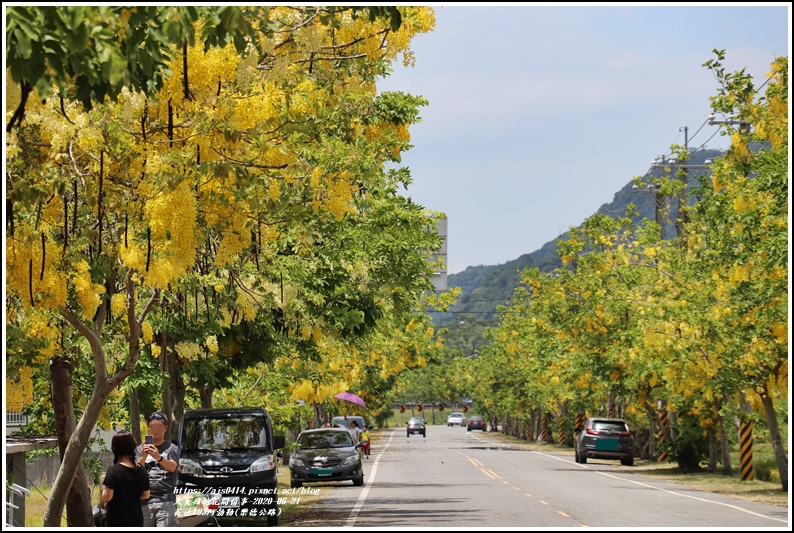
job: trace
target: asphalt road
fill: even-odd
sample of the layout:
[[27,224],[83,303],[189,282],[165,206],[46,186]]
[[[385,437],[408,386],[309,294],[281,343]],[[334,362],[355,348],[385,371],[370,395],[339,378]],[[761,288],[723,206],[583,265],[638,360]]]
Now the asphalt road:
[[459,427],[429,426],[426,439],[417,434],[408,438],[403,428],[388,431],[373,448],[371,458],[365,461],[365,485],[358,488],[344,482],[317,503],[306,517],[290,524],[294,527],[440,528],[505,527],[530,528],[608,527],[641,528],[738,528],[788,529],[788,509],[735,499],[633,474],[618,462],[591,460],[585,465],[576,464],[571,456],[517,449],[497,442],[479,431],[469,432]]

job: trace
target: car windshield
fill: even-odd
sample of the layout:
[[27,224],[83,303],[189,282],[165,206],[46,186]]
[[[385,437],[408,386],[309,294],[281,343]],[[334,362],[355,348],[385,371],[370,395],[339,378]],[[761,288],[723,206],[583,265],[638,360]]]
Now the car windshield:
[[422,424],[424,423],[424,419],[422,418],[410,418],[408,421],[409,424]]
[[351,435],[346,431],[325,431],[319,432],[305,433],[298,438],[298,446],[303,449],[312,448],[337,448],[350,447],[354,446]]
[[471,421],[476,422],[480,422],[484,420],[482,419],[484,418],[475,416],[471,418]]
[[623,433],[628,432],[625,422],[609,421],[601,421],[597,420],[592,423],[591,429],[595,431],[607,432],[616,433]]
[[248,416],[246,417],[185,419],[183,432],[184,446],[185,451],[200,450],[226,450],[254,448],[272,450],[266,428],[264,417]]

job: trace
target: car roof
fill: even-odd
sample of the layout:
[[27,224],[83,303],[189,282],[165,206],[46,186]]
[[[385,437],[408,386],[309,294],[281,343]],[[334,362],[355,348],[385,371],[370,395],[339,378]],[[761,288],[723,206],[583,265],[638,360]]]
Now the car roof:
[[462,413],[458,412],[454,412],[449,415],[450,416],[466,416]]
[[232,417],[242,415],[249,415],[268,416],[267,411],[262,407],[242,407],[240,408],[229,408],[207,409],[189,410],[185,412],[183,418],[187,419],[198,418],[217,418]]
[[625,419],[616,418],[602,417],[592,417],[587,419],[589,420],[587,421],[594,421],[613,422],[621,422],[626,423]]
[[346,428],[316,428],[314,429],[309,429],[302,431],[299,435],[299,437],[304,434],[314,433],[333,432],[344,432],[350,434]]

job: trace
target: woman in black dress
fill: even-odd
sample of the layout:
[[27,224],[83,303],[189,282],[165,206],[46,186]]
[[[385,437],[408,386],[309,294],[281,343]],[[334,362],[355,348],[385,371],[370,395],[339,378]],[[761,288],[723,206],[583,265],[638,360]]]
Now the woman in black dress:
[[149,479],[145,469],[137,466],[135,462],[135,453],[136,443],[131,433],[124,431],[120,431],[114,435],[111,444],[111,450],[114,455],[114,464],[108,468],[103,484],[102,492],[100,498],[100,506],[106,505],[108,511],[106,526],[143,526],[143,514],[141,508],[141,499],[148,499],[150,495]]

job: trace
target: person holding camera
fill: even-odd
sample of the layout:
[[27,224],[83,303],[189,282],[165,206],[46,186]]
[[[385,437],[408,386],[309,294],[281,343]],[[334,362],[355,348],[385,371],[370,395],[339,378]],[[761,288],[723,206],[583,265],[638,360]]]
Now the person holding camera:
[[174,492],[176,481],[176,471],[179,461],[179,448],[171,442],[164,439],[168,426],[168,419],[163,412],[154,412],[147,418],[147,425],[149,433],[146,437],[144,443],[135,450],[136,463],[145,467],[150,481],[150,496],[147,505],[142,505],[145,527],[178,527],[179,523],[176,511],[176,498]]
[[100,508],[107,509],[107,518],[106,525],[112,527],[139,527],[144,525],[141,501],[150,498],[150,482],[144,468],[134,462],[136,445],[133,435],[126,431],[119,431],[113,437],[111,443],[111,450],[114,455],[114,464],[109,467],[102,483],[102,491],[100,497]]

